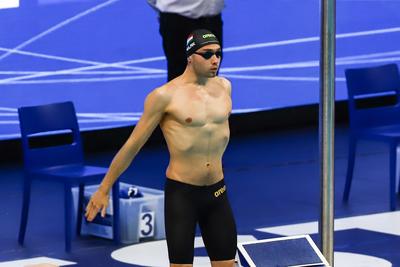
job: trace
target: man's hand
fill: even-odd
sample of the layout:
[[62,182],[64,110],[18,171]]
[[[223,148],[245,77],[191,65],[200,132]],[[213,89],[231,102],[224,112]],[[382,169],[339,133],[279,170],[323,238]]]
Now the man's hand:
[[92,196],[86,208],[86,212],[85,215],[86,219],[90,222],[91,221],[96,217],[97,213],[101,210],[101,217],[105,217],[106,213],[106,209],[108,205],[109,199],[109,195],[99,190],[92,195]]

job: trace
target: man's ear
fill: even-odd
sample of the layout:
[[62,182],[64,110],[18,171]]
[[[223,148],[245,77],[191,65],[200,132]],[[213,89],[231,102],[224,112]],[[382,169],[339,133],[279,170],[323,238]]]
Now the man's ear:
[[187,56],[187,62],[190,63],[192,62],[192,56],[191,54],[188,58]]

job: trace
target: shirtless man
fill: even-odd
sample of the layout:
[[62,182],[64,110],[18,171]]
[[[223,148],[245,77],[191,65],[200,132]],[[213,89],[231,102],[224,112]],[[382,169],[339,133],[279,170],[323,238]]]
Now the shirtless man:
[[236,226],[226,192],[221,160],[229,139],[229,127],[228,120],[232,107],[230,82],[223,78],[216,76],[221,58],[221,48],[215,35],[206,30],[196,30],[188,37],[187,44],[188,63],[185,72],[180,76],[153,91],[146,97],[143,114],[129,138],[113,159],[109,169],[98,190],[93,195],[86,209],[86,218],[91,222],[99,211],[105,216],[110,190],[113,184],[126,169],[150,136],[156,126],[160,125],[170,153],[170,161],[166,171],[165,196],[165,226],[170,266],[192,266],[194,253],[195,224],[199,223],[200,228],[205,245],[213,267],[234,266],[237,242]]

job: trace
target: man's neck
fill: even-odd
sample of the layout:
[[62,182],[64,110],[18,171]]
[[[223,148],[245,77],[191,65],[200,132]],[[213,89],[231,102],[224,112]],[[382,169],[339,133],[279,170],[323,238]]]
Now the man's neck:
[[209,79],[209,77],[202,77],[198,75],[192,70],[188,67],[187,67],[181,77],[182,81],[185,83],[190,83],[202,86],[206,85]]

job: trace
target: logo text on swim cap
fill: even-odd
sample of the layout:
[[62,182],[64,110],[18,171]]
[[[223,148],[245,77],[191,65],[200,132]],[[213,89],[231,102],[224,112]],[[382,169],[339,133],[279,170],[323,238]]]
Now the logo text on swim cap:
[[226,191],[226,185],[225,185],[219,189],[218,190],[214,192],[214,196],[217,197],[218,197]]
[[187,40],[187,46],[191,40],[192,41],[194,37],[192,36],[194,35],[190,35]]
[[210,33],[209,34],[205,34],[201,37],[203,37],[203,39],[210,38],[216,38],[214,34]]
[[187,46],[186,51],[189,51],[195,44],[195,42],[193,42]]

